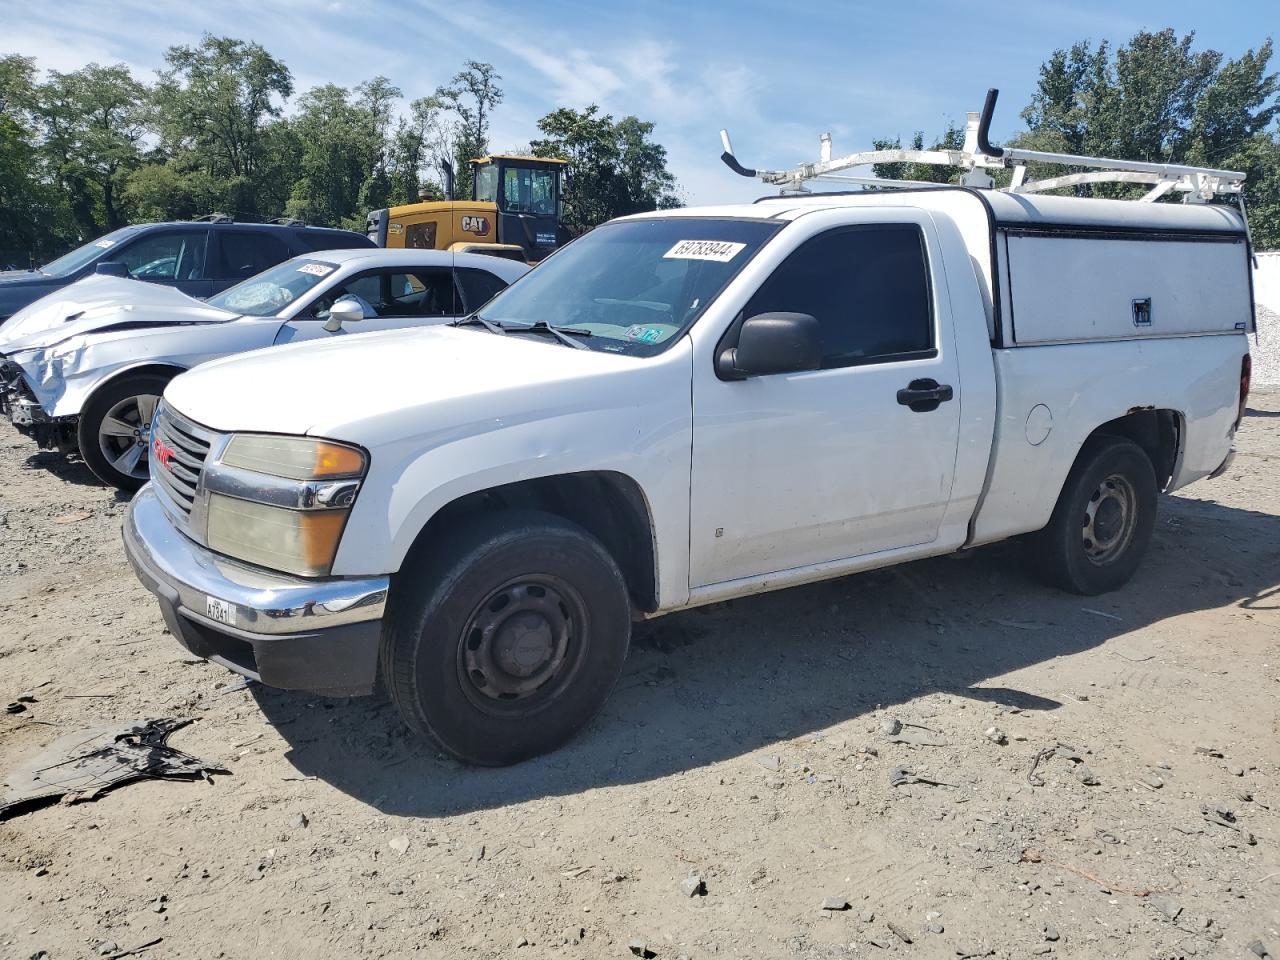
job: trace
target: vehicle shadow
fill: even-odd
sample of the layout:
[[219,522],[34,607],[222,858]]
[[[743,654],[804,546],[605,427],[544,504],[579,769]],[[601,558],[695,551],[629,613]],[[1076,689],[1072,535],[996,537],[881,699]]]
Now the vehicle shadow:
[[1085,599],[1045,587],[1027,577],[1021,544],[1007,543],[976,551],[966,561],[939,558],[672,615],[639,629],[623,676],[602,714],[573,743],[547,756],[505,769],[474,769],[442,757],[406,731],[385,699],[327,700],[254,686],[254,697],[289,744],[287,758],[303,775],[313,775],[389,814],[437,817],[621,784],[652,780],[766,748],[771,744],[936,692],[1030,710],[1051,711],[1062,705],[1055,700],[1002,684],[996,679],[1027,666],[1107,644],[1132,661],[1140,655],[1126,633],[1198,608],[1275,605],[1280,585],[1280,517],[1177,497],[1163,498],[1153,546],[1132,584],[1115,594]]
[[25,466],[30,469],[41,469],[66,482],[79,485],[105,487],[103,483],[88,467],[78,455],[65,454],[54,451],[42,451],[26,458]]

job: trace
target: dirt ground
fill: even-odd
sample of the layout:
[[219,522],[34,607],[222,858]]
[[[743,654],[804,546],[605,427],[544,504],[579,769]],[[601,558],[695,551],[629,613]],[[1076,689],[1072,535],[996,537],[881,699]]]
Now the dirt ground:
[[[0,777],[61,734],[106,722],[158,717],[197,717],[172,743],[231,771],[208,782],[137,782],[87,802],[46,807],[0,823],[0,958],[117,956],[146,944],[142,958],[631,957],[635,937],[657,958],[1063,957],[1067,958],[1280,957],[1280,390],[1255,393],[1230,472],[1163,499],[1153,547],[1134,581],[1121,592],[1085,601],[1030,581],[1013,544],[674,615],[637,636],[624,678],[601,717],[567,749],[511,769],[475,770],[442,758],[405,734],[385,701],[326,699],[239,685],[222,669],[191,658],[165,631],[157,607],[126,566],[118,534],[124,504],[78,464],[38,453],[18,434],[0,430],[0,705],[29,693],[25,712],[0,715]],[[1028,780],[1036,753],[1066,744],[1038,765],[1039,786]],[[897,767],[924,781],[890,785]],[[681,889],[692,873],[705,893]]]

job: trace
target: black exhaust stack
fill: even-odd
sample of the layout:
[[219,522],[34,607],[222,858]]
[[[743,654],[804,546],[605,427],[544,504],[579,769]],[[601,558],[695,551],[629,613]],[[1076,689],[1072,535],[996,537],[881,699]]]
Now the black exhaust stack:
[[1001,158],[1004,154],[1004,149],[992,145],[989,140],[989,128],[993,115],[999,92],[997,88],[988,89],[981,113],[977,133],[977,146],[980,153],[993,158]]
[[440,164],[445,177],[445,191],[447,200],[452,201],[455,199],[455,185],[454,166],[447,160],[441,160]]

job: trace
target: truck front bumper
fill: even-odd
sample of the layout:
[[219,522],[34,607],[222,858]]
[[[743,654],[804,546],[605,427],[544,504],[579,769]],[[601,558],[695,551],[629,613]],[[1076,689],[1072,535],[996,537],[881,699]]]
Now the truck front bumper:
[[375,684],[381,628],[389,583],[389,577],[309,579],[297,578],[240,564],[197,545],[176,528],[149,485],[137,493],[125,513],[123,536],[126,553],[140,581],[158,598],[168,629],[188,651],[271,686],[337,696],[371,694]]

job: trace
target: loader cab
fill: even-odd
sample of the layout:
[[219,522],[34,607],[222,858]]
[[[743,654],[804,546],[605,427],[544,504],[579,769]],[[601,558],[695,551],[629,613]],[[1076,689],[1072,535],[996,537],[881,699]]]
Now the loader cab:
[[505,245],[519,245],[525,252],[525,258],[530,262],[540,261],[554,251],[563,240],[560,225],[563,200],[564,179],[567,162],[563,160],[511,155],[493,155],[472,161],[473,202],[495,204],[498,242]]

